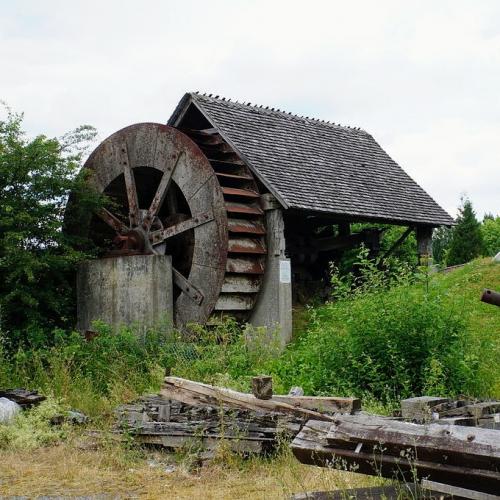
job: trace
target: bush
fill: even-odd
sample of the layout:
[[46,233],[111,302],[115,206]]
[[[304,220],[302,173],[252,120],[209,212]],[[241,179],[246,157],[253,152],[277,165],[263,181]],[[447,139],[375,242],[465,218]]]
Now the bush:
[[97,335],[93,340],[87,341],[78,333],[59,330],[53,331],[53,343],[52,347],[28,346],[20,347],[13,353],[7,353],[0,343],[0,387],[26,387],[39,390],[46,395],[51,395],[78,409],[96,416],[103,410],[108,411],[111,407],[124,399],[129,399],[148,390],[158,390],[164,373],[164,367],[168,363],[169,349],[172,341],[162,329],[147,330],[142,339],[133,328],[122,328],[118,333],[112,333],[109,327],[103,324],[95,324]]
[[79,193],[80,208],[89,213],[104,201],[88,190],[82,177],[78,172],[84,147],[95,137],[95,130],[85,125],[60,139],[51,139],[41,135],[32,139],[27,139],[22,129],[22,115],[14,114],[7,107],[5,120],[0,115],[0,320],[2,328],[9,331],[9,338],[13,344],[28,339],[42,343],[47,341],[47,333],[56,327],[69,327],[73,324],[74,299],[73,274],[76,264],[89,254],[75,249],[77,241],[62,231],[64,211],[69,192]]
[[481,229],[483,239],[484,243],[484,247],[485,255],[489,256],[493,256],[500,251],[500,217],[492,218],[494,217],[489,217],[484,219]]
[[56,443],[64,438],[66,430],[64,424],[62,427],[51,425],[51,418],[57,415],[64,414],[65,410],[64,406],[53,398],[49,398],[38,406],[28,411],[23,411],[16,416],[14,421],[6,425],[0,424],[0,449],[11,448],[9,449],[27,450]]
[[[301,385],[308,394],[370,395],[386,403],[420,394],[451,395],[478,390],[474,385],[478,359],[471,351],[466,316],[460,303],[453,304],[441,288],[430,283],[425,275],[420,276],[417,286],[411,284],[412,278],[404,273],[396,274],[391,280],[365,260],[361,265],[361,283],[353,288],[352,283],[334,275],[338,293],[336,301],[311,311],[309,326],[296,345],[290,346],[284,357],[273,365],[283,386]],[[346,286],[338,287],[338,280]]]

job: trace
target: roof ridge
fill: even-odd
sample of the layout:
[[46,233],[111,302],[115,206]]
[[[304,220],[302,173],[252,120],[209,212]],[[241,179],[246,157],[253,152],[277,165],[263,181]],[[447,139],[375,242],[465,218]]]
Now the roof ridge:
[[283,118],[304,121],[309,121],[328,126],[332,128],[337,128],[346,129],[352,131],[361,132],[365,134],[370,135],[368,132],[360,127],[356,127],[333,122],[323,119],[311,117],[295,114],[291,112],[281,110],[278,108],[256,104],[252,104],[251,102],[241,102],[229,98],[221,97],[218,95],[197,92],[191,92],[190,95],[196,99],[210,99],[216,101],[222,102],[226,105],[229,105],[235,107],[250,107],[258,112],[273,115],[280,114]]

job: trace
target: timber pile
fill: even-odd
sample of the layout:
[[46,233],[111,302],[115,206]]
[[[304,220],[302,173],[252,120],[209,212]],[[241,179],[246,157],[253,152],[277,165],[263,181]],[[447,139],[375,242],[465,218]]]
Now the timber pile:
[[492,429],[500,429],[500,401],[463,399],[455,400],[425,396],[408,399],[401,401],[401,416],[405,420],[417,423],[430,423],[449,424],[465,426],[474,426]]
[[127,429],[137,441],[146,444],[155,444],[170,448],[197,448],[211,450],[217,447],[221,440],[225,441],[233,451],[253,453],[263,453],[272,450],[278,441],[281,433],[294,435],[300,430],[300,422],[292,417],[288,418],[278,413],[234,409],[229,407],[193,405],[174,400],[167,400],[160,396],[152,395],[143,398],[136,404],[122,406],[117,410],[121,429]]
[[37,405],[46,399],[43,395],[39,394],[38,391],[34,391],[21,388],[12,389],[0,390],[0,397],[4,397],[18,404],[21,408],[26,409],[31,407]]
[[407,481],[415,478],[429,480],[434,484],[443,484],[478,491],[484,494],[494,494],[500,492],[500,433],[495,430],[463,427],[454,425],[431,424],[421,425],[368,415],[336,415],[334,423],[310,419],[294,439],[291,446],[294,454],[301,462]]
[[[161,394],[144,397],[134,404],[122,405],[117,409],[118,431],[126,430],[133,435],[136,440],[142,443],[162,445],[169,448],[194,447],[211,450],[222,440],[232,449],[239,452],[256,453],[264,453],[273,450],[281,440],[293,438],[307,420],[312,419],[333,422],[333,412],[351,413],[360,409],[361,405],[359,399],[353,398],[308,397],[304,396],[277,396],[269,393],[269,387],[265,391],[265,399],[261,399],[253,395],[173,377],[166,377]],[[255,383],[259,390],[261,389],[261,383]]]

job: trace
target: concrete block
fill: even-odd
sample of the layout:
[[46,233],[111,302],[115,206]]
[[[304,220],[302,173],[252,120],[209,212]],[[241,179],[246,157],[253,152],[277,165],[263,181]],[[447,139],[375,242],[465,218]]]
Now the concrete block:
[[83,262],[80,266],[77,274],[78,330],[82,332],[92,329],[92,321],[99,320],[111,325],[115,330],[121,325],[136,324],[142,333],[149,327],[160,324],[173,325],[173,301],[171,257],[164,255],[136,255],[95,260]]

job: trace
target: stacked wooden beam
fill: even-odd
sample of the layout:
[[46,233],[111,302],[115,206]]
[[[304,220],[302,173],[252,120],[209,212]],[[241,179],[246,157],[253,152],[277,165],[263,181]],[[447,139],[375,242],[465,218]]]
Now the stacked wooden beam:
[[417,423],[431,423],[450,424],[466,426],[474,426],[493,429],[500,429],[500,401],[463,399],[453,400],[446,398],[440,398],[425,396],[408,399],[401,401],[401,415],[403,419]]
[[153,395],[143,398],[135,404],[120,406],[117,411],[120,428],[131,433],[137,441],[147,444],[155,444],[171,448],[187,448],[214,449],[223,439],[233,451],[256,453],[262,453],[271,450],[279,440],[279,434],[289,432],[296,435],[301,426],[294,418],[285,418],[281,415],[268,412],[256,412],[234,409],[217,405],[192,405],[174,400],[167,400],[161,396]]
[[355,398],[319,398],[300,396],[273,396],[267,389],[266,396],[270,399],[260,399],[253,395],[173,377],[166,377],[161,394],[145,397],[133,404],[123,405],[117,409],[118,431],[126,430],[142,443],[156,444],[171,448],[196,446],[205,449],[214,449],[222,439],[235,451],[253,453],[264,453],[273,449],[284,438],[293,438],[307,420],[312,418],[329,421],[333,421],[332,414],[338,412],[352,413],[360,408],[360,401]]
[[43,395],[39,394],[38,391],[28,390],[21,388],[12,389],[0,390],[0,397],[4,397],[20,405],[24,409],[37,405],[46,399]]
[[313,464],[403,480],[426,479],[431,481],[479,491],[483,493],[494,494],[500,492],[500,434],[495,430],[476,428],[472,429],[454,425],[430,424],[422,425],[382,418],[372,415],[337,415],[334,423],[316,420],[309,420],[292,442],[292,449],[296,457],[303,463]]

